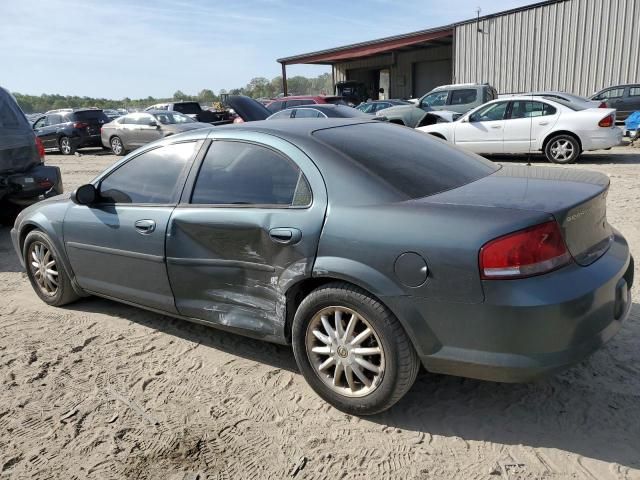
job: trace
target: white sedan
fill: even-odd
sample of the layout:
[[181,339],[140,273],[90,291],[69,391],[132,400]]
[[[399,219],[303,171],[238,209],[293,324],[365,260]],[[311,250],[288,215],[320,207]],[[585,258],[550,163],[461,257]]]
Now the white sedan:
[[574,162],[583,151],[609,148],[618,145],[622,140],[622,130],[615,126],[615,109],[597,108],[582,109],[571,104],[539,97],[534,99],[530,96],[517,96],[506,99],[497,99],[478,107],[451,123],[439,123],[418,128],[418,130],[434,135],[476,153],[490,154],[543,152],[548,160],[555,163],[565,164]]

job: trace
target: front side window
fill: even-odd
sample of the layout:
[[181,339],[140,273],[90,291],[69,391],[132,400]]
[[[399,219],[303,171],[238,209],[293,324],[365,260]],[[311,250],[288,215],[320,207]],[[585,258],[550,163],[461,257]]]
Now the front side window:
[[448,97],[449,93],[448,91],[443,91],[441,92],[435,92],[427,95],[423,98],[421,102],[421,106],[425,106],[432,107],[441,106],[445,105]]
[[596,99],[600,100],[604,100],[614,98],[620,98],[623,96],[624,92],[624,88],[614,88],[606,90],[597,96]]
[[629,96],[640,96],[640,87],[630,87],[629,94]]
[[533,117],[553,115],[556,113],[556,108],[546,103],[533,101],[513,101],[510,118],[513,119],[532,118]]
[[47,118],[45,117],[41,117],[43,118],[38,119],[33,126],[34,129],[38,129],[42,128],[46,126]]
[[229,141],[214,141],[204,159],[194,187],[191,204],[235,205],[255,205],[308,206],[311,200],[311,192],[307,182],[299,168],[284,156],[266,147],[248,143]]
[[129,204],[161,204],[174,203],[182,186],[181,174],[186,165],[194,155],[199,144],[198,142],[187,142],[164,146],[148,151],[132,159],[110,174],[100,182],[99,190],[102,203]]
[[471,122],[475,122],[494,121],[503,120],[504,118],[508,103],[509,102],[498,102],[486,106],[478,110],[470,115],[469,120]]
[[461,90],[454,90],[451,95],[450,105],[460,105],[472,103],[477,100],[477,89],[463,89]]

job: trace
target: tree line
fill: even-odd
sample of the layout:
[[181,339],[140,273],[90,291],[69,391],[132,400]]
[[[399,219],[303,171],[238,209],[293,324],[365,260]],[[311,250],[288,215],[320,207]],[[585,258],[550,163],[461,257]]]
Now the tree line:
[[[25,113],[33,113],[68,107],[75,108],[85,108],[94,107],[104,109],[122,108],[129,109],[139,109],[147,107],[153,104],[171,101],[197,101],[205,105],[210,105],[220,100],[220,95],[226,94],[235,95],[244,95],[254,98],[273,98],[282,93],[282,77],[278,76],[270,80],[263,77],[253,78],[246,86],[229,90],[222,89],[216,94],[212,89],[204,89],[195,95],[188,95],[179,90],[175,92],[171,98],[157,98],[150,96],[138,99],[125,98],[119,99],[96,98],[84,96],[66,96],[55,94],[29,95],[13,92],[14,96]],[[288,78],[288,90],[291,95],[301,95],[332,94],[332,81],[331,74],[325,73],[313,78],[298,76]]]

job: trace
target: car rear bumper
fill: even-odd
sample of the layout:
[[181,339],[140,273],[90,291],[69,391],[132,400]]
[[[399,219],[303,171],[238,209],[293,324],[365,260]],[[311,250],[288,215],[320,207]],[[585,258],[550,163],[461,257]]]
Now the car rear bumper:
[[619,145],[622,141],[623,137],[623,130],[618,127],[613,127],[611,128],[604,128],[600,129],[594,133],[588,133],[590,134],[581,137],[583,151],[594,150],[611,148],[611,147]]
[[530,381],[565,368],[584,359],[604,344],[617,332],[628,315],[632,305],[630,292],[633,281],[633,261],[626,242],[618,232],[608,252],[591,265],[584,267],[574,264],[545,275],[520,280],[484,281],[485,303],[469,304],[441,302],[415,297],[395,297],[387,303],[403,321],[412,338],[425,368],[432,372],[502,382],[521,382]]
[[103,147],[101,136],[100,134],[88,135],[90,134],[85,134],[80,136],[71,138],[72,143],[75,148],[96,147]]

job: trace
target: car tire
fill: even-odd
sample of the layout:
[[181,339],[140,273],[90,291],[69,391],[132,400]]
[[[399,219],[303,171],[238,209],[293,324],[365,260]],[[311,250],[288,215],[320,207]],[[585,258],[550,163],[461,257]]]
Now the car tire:
[[59,148],[60,152],[64,155],[71,155],[75,153],[76,149],[73,145],[70,138],[66,136],[64,136],[59,139]]
[[116,136],[112,136],[109,142],[110,144],[111,150],[115,155],[120,156],[124,156],[126,153],[126,149],[125,151],[124,145],[120,137]]
[[569,164],[575,162],[581,153],[580,145],[577,139],[571,135],[561,134],[553,137],[547,141],[544,152],[548,161],[559,164]]
[[364,290],[344,282],[335,282],[320,287],[309,294],[300,304],[295,315],[292,328],[292,341],[294,354],[300,370],[308,383],[319,396],[339,410],[352,415],[372,415],[390,408],[410,389],[416,378],[420,365],[419,358],[406,332],[391,311]]
[[27,274],[33,288],[38,296],[46,303],[53,306],[61,306],[72,302],[80,298],[74,290],[69,277],[60,260],[60,256],[54,247],[49,237],[43,232],[39,230],[33,230],[26,237],[23,247],[23,257]]

